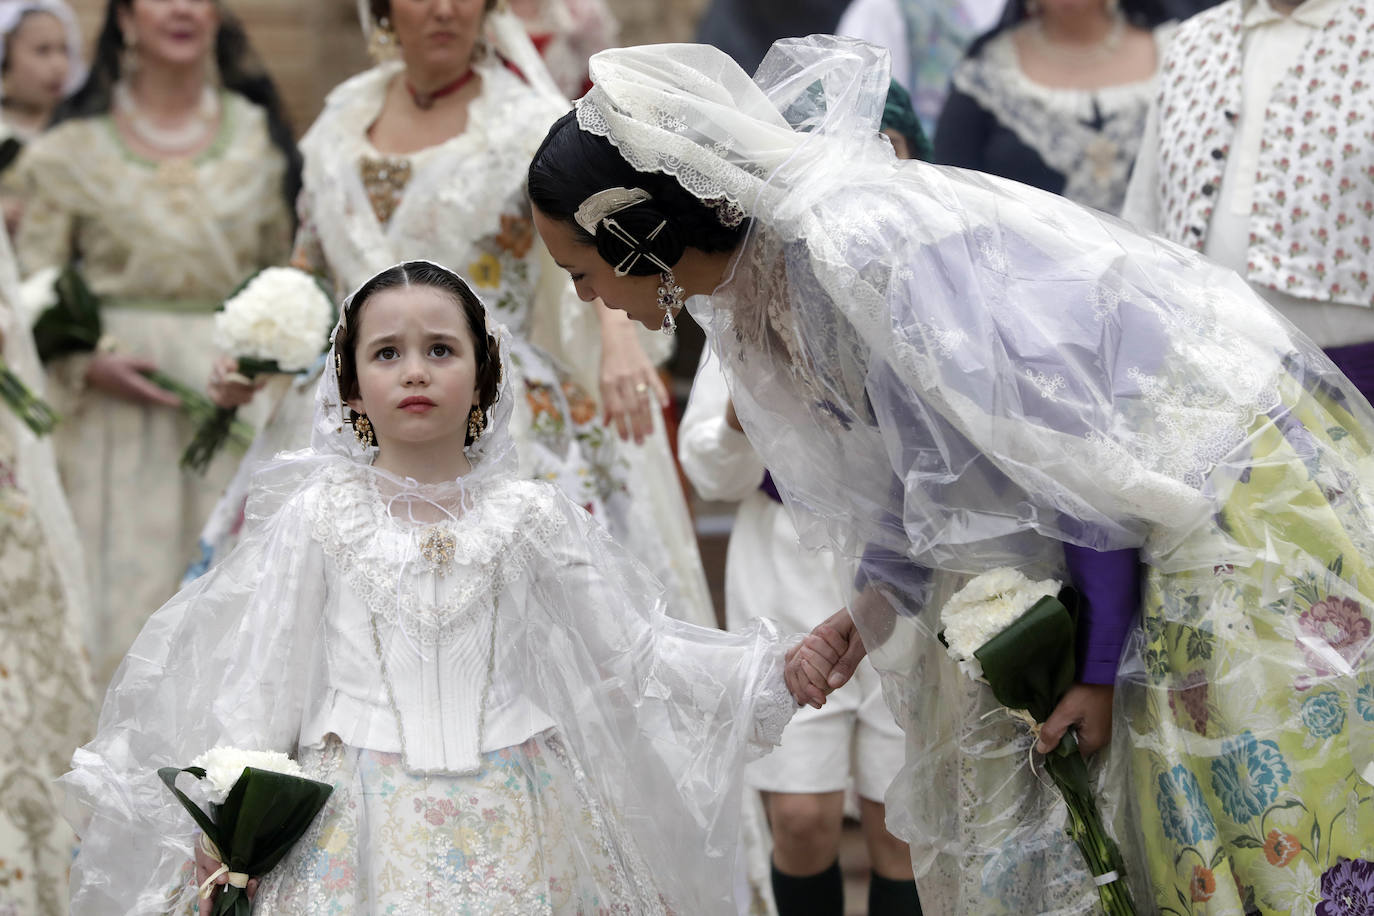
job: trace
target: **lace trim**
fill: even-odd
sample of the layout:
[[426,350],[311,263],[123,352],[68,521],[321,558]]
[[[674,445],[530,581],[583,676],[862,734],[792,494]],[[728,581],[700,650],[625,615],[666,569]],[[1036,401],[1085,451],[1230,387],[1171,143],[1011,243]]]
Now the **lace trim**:
[[[474,505],[457,521],[424,526],[405,523],[390,515],[369,474],[355,467],[328,468],[310,508],[313,534],[340,569],[349,587],[360,597],[373,615],[395,626],[420,645],[428,647],[446,643],[472,623],[507,585],[519,578],[563,530],[567,520],[537,483],[505,479],[468,490]],[[454,565],[442,578],[421,556],[421,539],[436,528],[453,539]]]
[[762,756],[780,743],[783,732],[799,708],[786,686],[783,676],[783,669],[785,660],[783,652],[779,648],[768,654],[768,662],[759,675],[754,688],[754,719],[749,751],[750,759]]

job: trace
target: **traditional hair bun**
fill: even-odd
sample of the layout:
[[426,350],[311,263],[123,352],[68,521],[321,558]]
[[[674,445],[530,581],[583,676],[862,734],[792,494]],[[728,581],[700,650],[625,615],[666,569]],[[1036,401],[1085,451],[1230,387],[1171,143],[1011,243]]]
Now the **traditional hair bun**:
[[[633,246],[621,235],[606,228],[607,221],[603,221],[595,237],[598,253],[608,263],[614,265],[628,262],[628,274],[634,276],[650,276],[663,270],[654,259],[669,267],[676,264],[685,251],[685,243],[675,221],[659,209],[653,201],[646,201],[615,213],[610,217],[628,237],[634,239],[639,245]],[[638,253],[642,256],[636,259],[631,256]]]

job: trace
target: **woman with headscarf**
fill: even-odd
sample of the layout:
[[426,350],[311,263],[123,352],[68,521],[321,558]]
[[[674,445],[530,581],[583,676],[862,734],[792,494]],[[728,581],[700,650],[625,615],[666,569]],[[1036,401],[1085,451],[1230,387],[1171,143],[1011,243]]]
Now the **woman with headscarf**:
[[[691,298],[726,372],[737,416],[811,544],[827,540],[856,573],[851,600],[794,654],[788,672],[818,704],[867,650],[907,738],[907,764],[887,794],[889,827],[910,844],[923,906],[931,913],[1097,913],[1100,886],[1126,880],[1140,908],[1276,913],[1336,910],[1374,884],[1374,565],[1374,410],[1316,347],[1260,301],[1240,278],[1192,253],[1022,183],[896,159],[874,132],[889,78],[882,57],[866,44],[819,37],[778,43],[753,80],[713,48],[676,46],[603,52],[591,61],[594,87],[551,132],[529,168],[536,227],[582,292],[656,325]],[[1075,584],[1082,598],[1074,679],[1037,736],[953,661],[939,640],[941,607],[969,576],[1009,567]],[[1085,754],[1109,751],[1094,772],[1105,819],[1126,855],[1126,870],[1092,873],[1064,833],[1067,813],[1059,794],[1040,783],[1027,752],[1054,748],[1071,725]]]
[[275,88],[257,61],[238,21],[215,0],[163,3],[152,0],[110,0],[88,80],[56,115],[56,125],[29,147],[17,168],[27,207],[15,242],[19,260],[26,273],[75,264],[101,303],[105,339],[94,354],[57,358],[49,366],[53,404],[65,419],[53,436],[59,464],[85,548],[92,595],[90,638],[97,684],[103,686],[150,611],[174,592],[205,518],[234,470],[234,461],[222,456],[202,477],[177,466],[195,428],[172,396],[141,374],[154,367],[187,385],[200,386],[215,356],[211,313],[251,273],[288,258],[292,227],[291,208],[299,183],[296,152]]

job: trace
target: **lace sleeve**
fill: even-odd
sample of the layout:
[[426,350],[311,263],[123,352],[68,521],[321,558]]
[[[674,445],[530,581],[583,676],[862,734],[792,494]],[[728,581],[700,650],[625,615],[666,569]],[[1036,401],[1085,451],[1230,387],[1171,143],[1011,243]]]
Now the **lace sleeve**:
[[25,201],[25,207],[15,240],[16,255],[23,273],[27,275],[47,267],[63,267],[73,258],[76,214],[63,204],[59,192],[64,181],[62,164],[46,152],[41,140],[31,145],[18,166],[19,174],[18,183]]

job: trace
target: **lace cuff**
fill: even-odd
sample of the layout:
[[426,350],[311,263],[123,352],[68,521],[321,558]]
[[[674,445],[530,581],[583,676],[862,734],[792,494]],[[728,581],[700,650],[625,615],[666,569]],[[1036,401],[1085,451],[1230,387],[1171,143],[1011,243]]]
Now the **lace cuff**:
[[752,760],[764,756],[780,743],[783,731],[799,707],[787,688],[783,675],[786,649],[800,638],[776,644],[769,652],[756,683],[753,710],[753,729],[748,748],[748,759]]

